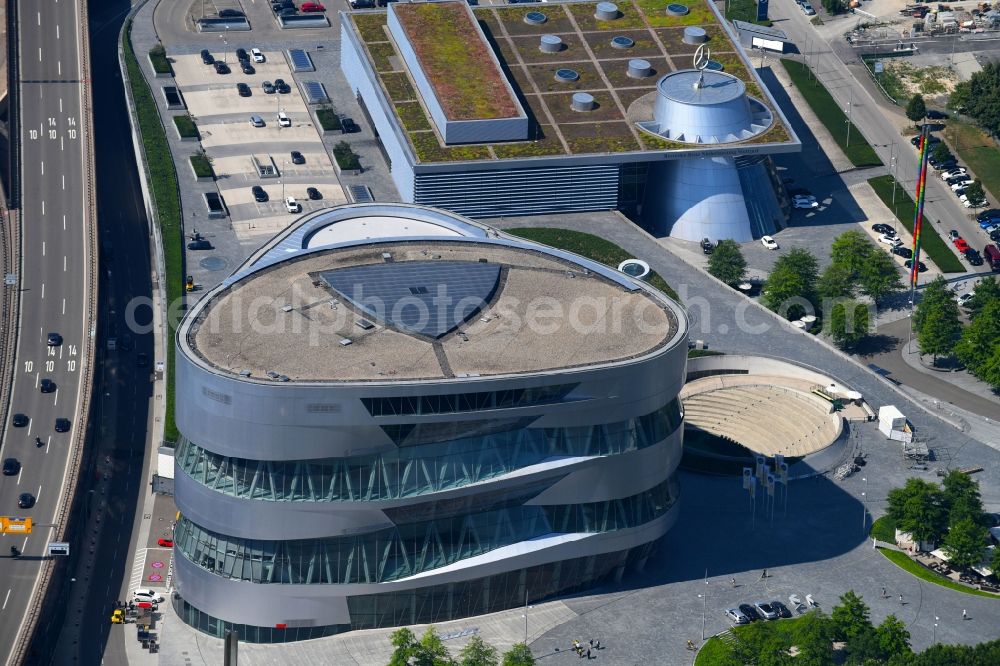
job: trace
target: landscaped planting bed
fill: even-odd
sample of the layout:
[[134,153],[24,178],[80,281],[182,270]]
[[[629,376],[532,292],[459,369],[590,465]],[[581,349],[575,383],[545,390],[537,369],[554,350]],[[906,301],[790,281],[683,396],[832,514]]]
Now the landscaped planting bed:
[[183,138],[198,138],[199,136],[197,126],[189,114],[173,116],[173,121],[176,126],[179,136]]
[[493,119],[514,117],[519,114],[519,109],[488,46],[479,36],[466,2],[397,3],[392,7],[420,61],[420,67],[433,89],[446,117],[451,120]]
[[341,130],[342,127],[339,116],[333,108],[321,108],[316,111],[317,120],[324,131],[330,131]]
[[197,178],[203,178],[214,177],[214,171],[210,161],[204,153],[199,153],[190,156],[190,162]]
[[173,74],[172,67],[166,55],[165,48],[159,44],[149,50],[149,58],[152,64],[154,71],[158,74]]

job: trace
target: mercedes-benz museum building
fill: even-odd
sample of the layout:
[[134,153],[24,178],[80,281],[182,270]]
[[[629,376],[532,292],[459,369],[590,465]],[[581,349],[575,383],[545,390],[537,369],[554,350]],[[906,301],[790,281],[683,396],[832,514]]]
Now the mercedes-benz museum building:
[[575,255],[509,236],[456,215],[415,205],[371,204],[328,209],[303,218],[263,248],[189,310],[176,335],[176,419],[183,436],[176,453],[175,496],[180,515],[175,528],[174,608],[186,623],[218,638],[233,628],[248,642],[284,642],[320,637],[350,630],[435,622],[488,613],[579,590],[640,567],[677,518],[683,411],[678,397],[684,378],[688,346],[683,308],[640,280]]

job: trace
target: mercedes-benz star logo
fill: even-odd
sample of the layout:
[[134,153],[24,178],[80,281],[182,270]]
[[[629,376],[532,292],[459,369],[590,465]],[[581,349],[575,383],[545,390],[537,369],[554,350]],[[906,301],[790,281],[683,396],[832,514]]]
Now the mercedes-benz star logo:
[[707,44],[701,44],[695,52],[693,59],[693,65],[695,69],[704,70],[707,68],[710,61],[711,53]]

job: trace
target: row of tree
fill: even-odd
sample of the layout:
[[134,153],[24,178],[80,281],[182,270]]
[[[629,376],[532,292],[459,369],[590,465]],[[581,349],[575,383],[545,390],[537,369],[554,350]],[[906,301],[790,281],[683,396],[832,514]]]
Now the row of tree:
[[[952,566],[962,569],[967,569],[981,564],[989,541],[988,522],[983,510],[978,484],[967,473],[952,469],[944,478],[941,486],[918,478],[910,478],[903,487],[891,490],[888,495],[888,516],[900,530],[910,533],[915,540],[922,542],[940,543]],[[1000,572],[1000,549],[995,549],[990,568]]]
[[496,648],[488,644],[478,636],[473,636],[459,653],[457,659],[453,657],[441,638],[432,626],[418,639],[410,629],[404,627],[393,632],[390,637],[394,650],[387,666],[535,666],[535,659],[529,647],[524,643],[517,643],[501,656]]
[[980,71],[973,74],[968,82],[957,83],[949,98],[949,107],[960,110],[973,118],[980,127],[992,135],[1000,134],[1000,65],[996,62],[987,62]]
[[[821,273],[816,257],[806,249],[795,248],[779,257],[763,287],[762,301],[765,306],[793,321],[810,312],[823,320],[825,330],[840,346],[854,346],[868,334],[870,325],[868,304],[859,300],[859,295],[867,296],[876,306],[902,288],[899,269],[890,256],[875,246],[863,232],[855,230],[842,233],[831,245],[831,264]],[[730,286],[736,286],[746,278],[746,261],[735,241],[725,240],[720,242],[709,259],[707,271]]]
[[937,358],[953,355],[974,375],[995,388],[1000,388],[1000,284],[992,277],[983,278],[975,287],[972,298],[965,304],[970,320],[968,325],[963,326],[958,305],[954,299],[954,293],[948,286],[943,277],[938,277],[922,290],[920,303],[916,306],[912,321],[921,353]]

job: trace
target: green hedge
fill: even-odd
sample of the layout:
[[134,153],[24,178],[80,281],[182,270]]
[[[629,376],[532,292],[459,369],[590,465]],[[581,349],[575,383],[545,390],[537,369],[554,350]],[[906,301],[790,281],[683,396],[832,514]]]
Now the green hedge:
[[160,43],[149,51],[149,57],[154,70],[158,74],[173,74],[172,66],[167,57],[165,49]]
[[[867,180],[869,184],[886,206],[892,210],[904,227],[912,234],[915,211],[915,204],[901,184],[897,186],[894,206],[892,202],[893,184],[893,177],[886,175]],[[921,249],[938,267],[943,273],[965,273],[965,268],[938,233],[929,219],[925,217],[921,232]]]
[[[577,231],[553,228],[515,228],[506,230],[510,234],[546,245],[578,254],[594,261],[616,269],[621,262],[634,257],[620,247],[604,239],[594,235]],[[665,280],[655,272],[652,272],[643,280],[679,303],[681,299]]]
[[185,114],[181,115],[173,116],[173,121],[178,131],[179,135],[183,138],[199,138],[199,133],[195,122],[189,114]]
[[339,117],[333,108],[319,108],[316,113],[317,119],[321,127],[325,131],[341,130],[342,126]]
[[344,170],[361,169],[359,157],[346,142],[342,141],[334,146],[333,151],[334,156],[340,169]]
[[[129,19],[123,34],[122,45],[149,174],[152,195],[156,202],[163,245],[167,306],[168,312],[173,312],[173,304],[180,303],[183,293],[184,265],[181,213],[176,174],[166,135],[151,92],[143,76],[130,41],[132,23]],[[169,315],[167,321],[168,337],[166,341],[168,382],[166,388],[166,405],[163,437],[166,442],[176,443],[179,436],[174,417],[175,394],[174,387],[174,350],[175,322]]]
[[857,127],[851,124],[850,145],[847,145],[847,117],[823,85],[810,76],[809,68],[803,63],[787,59],[780,60],[793,83],[847,157],[856,166],[875,166],[883,164]]
[[214,178],[214,170],[207,156],[203,153],[196,153],[198,154],[191,155],[189,159],[195,173],[198,178],[210,177]]
[[879,547],[877,550],[888,559],[909,573],[922,580],[957,591],[972,595],[987,597],[1000,601],[1000,595],[972,588],[933,572],[915,561],[906,553]]

